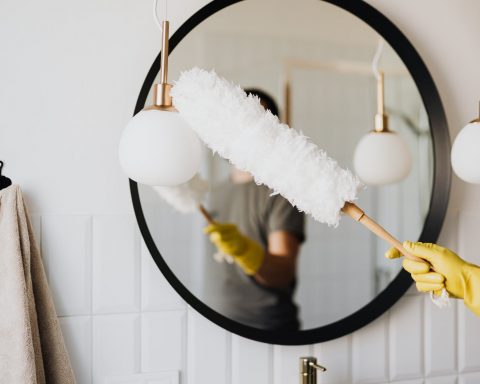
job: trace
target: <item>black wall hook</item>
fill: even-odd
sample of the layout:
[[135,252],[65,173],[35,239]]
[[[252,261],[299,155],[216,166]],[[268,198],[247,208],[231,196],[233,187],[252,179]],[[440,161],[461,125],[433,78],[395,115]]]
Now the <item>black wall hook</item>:
[[3,161],[0,161],[0,190],[5,188],[11,185],[12,183],[11,179],[2,175],[1,176],[3,165],[4,165]]

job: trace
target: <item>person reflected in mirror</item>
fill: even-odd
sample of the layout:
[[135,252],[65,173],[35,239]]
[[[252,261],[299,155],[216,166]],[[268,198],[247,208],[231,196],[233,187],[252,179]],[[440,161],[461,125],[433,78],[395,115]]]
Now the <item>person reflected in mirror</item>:
[[[262,329],[285,331],[299,330],[298,309],[293,300],[296,281],[296,267],[301,245],[305,238],[304,230],[305,224],[304,214],[300,212],[279,194],[272,196],[272,190],[263,185],[256,185],[251,174],[231,167],[229,180],[212,191],[212,206],[216,215],[217,224],[208,225],[204,230],[219,252],[232,258],[233,264],[224,263],[224,268],[219,299],[220,313],[243,324]],[[249,89],[245,91],[258,96],[263,106],[277,116],[278,109],[272,97],[262,91],[255,89]]]
[[[415,256],[422,259],[424,261],[413,261],[404,257],[403,264],[404,269],[409,272],[416,283],[417,289],[422,292],[434,292],[435,295],[439,296],[444,288],[453,298],[463,299],[466,306],[474,313],[480,317],[480,267],[464,260],[452,251],[436,244],[405,241],[403,245],[405,249]],[[385,256],[390,259],[398,258],[402,256],[398,250],[391,248],[386,252]]]

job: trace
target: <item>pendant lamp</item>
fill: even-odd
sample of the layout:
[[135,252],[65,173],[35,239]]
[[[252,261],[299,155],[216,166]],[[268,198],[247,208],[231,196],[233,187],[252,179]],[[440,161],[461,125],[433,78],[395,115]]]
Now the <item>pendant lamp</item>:
[[[201,159],[201,144],[196,134],[182,118],[172,104],[170,93],[171,85],[167,82],[168,70],[168,52],[169,22],[165,20],[162,24],[162,38],[161,61],[160,83],[154,85],[153,98],[153,105],[146,107],[131,119],[122,134],[119,146],[119,160],[122,168],[129,178],[139,183],[158,186],[172,186],[184,183],[191,179],[198,171]],[[156,0],[154,6],[154,12],[156,18]]]
[[459,178],[469,183],[480,184],[480,112],[478,118],[468,123],[458,134],[453,144],[451,154],[451,160],[452,168]]
[[354,167],[356,172],[362,181],[367,185],[377,186],[386,185],[399,182],[408,176],[412,166],[412,161],[409,149],[403,138],[396,132],[389,130],[388,125],[388,117],[385,113],[384,102],[384,72],[379,72],[377,76],[377,113],[375,116],[375,128],[361,139],[357,145],[354,154]]

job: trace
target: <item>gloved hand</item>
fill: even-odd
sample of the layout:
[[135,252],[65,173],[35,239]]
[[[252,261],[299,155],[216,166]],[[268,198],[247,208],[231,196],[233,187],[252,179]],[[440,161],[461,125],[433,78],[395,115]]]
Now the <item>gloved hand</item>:
[[[412,277],[416,282],[417,290],[424,292],[433,291],[438,295],[444,287],[450,295],[457,298],[464,299],[464,303],[478,316],[480,316],[480,268],[463,260],[456,254],[450,250],[434,244],[418,242],[414,243],[406,241],[403,245],[411,254],[427,261],[424,262],[414,261],[406,258],[403,261],[403,266],[407,271],[411,273]],[[392,248],[384,255],[391,259],[400,257],[402,255],[396,249]],[[430,264],[434,271],[430,271]]]
[[210,239],[216,246],[220,252],[232,256],[234,260],[243,270],[248,275],[253,275],[258,271],[262,264],[265,256],[265,252],[262,246],[257,242],[242,234],[234,224],[226,223],[217,223],[210,225],[204,229],[204,233],[209,235]]

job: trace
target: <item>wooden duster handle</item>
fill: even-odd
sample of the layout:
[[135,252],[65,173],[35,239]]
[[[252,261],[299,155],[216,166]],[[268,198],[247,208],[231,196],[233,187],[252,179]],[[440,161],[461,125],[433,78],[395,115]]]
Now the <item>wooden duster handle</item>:
[[199,203],[198,208],[200,212],[204,217],[209,224],[217,224],[211,215],[205,208],[201,203],[200,205]]
[[398,250],[402,254],[407,258],[414,261],[420,261],[424,262],[424,260],[417,257],[408,252],[399,241],[388,232],[381,226],[368,216],[366,215],[364,211],[354,204],[347,201],[342,209],[342,211],[356,221],[361,223],[377,236],[383,239]]

